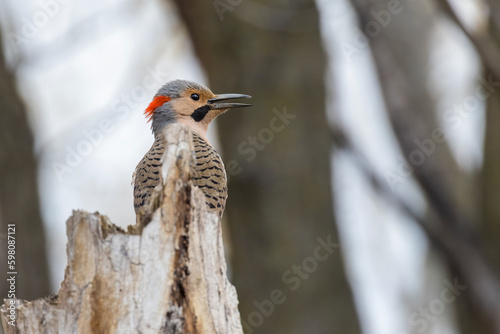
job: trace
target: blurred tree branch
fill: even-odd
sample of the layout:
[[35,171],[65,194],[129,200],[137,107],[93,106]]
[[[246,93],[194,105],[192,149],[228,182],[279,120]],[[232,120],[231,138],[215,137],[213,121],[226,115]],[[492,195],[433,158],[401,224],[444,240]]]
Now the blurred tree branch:
[[[500,50],[492,35],[486,30],[482,31],[479,33],[470,32],[465,26],[456,13],[450,4],[448,0],[438,0],[439,5],[448,16],[461,30],[474,46],[487,70],[493,73],[498,77],[500,77],[500,62],[497,60],[500,59]],[[498,3],[490,6],[499,7]]]
[[489,9],[490,15],[489,20],[495,27],[495,29],[491,28],[491,30],[494,30],[494,35],[497,36],[500,32],[500,3],[496,0],[486,0],[487,4],[489,5]]
[[[406,159],[411,159],[411,155],[422,143],[431,141],[436,128],[442,132],[436,118],[434,99],[428,90],[427,81],[429,70],[428,64],[429,40],[435,18],[425,3],[408,3],[401,13],[393,16],[390,25],[382,29],[380,34],[370,41],[371,48],[390,121],[397,139]],[[415,163],[413,174],[428,198],[429,202],[444,221],[455,221],[459,223],[456,228],[469,237],[470,228],[475,225],[477,206],[468,195],[474,191],[474,182],[460,170],[453,157],[447,143],[439,144],[434,142],[434,151],[419,164]],[[387,1],[371,0],[351,0],[357,12],[361,27],[365,27],[367,23],[374,20],[369,11],[387,7]]]
[[[428,41],[436,16],[434,7],[424,2],[406,2],[401,12],[392,16],[390,24],[382,28],[379,34],[369,41],[388,113],[394,132],[406,159],[411,160],[412,153],[421,148],[423,142],[434,150],[420,163],[414,165],[413,175],[426,196],[430,209],[427,217],[419,217],[402,203],[398,204],[408,215],[420,224],[435,247],[444,253],[446,261],[465,283],[470,286],[466,293],[468,297],[464,300],[476,310],[460,311],[460,324],[473,321],[475,326],[463,327],[465,332],[500,333],[500,280],[494,266],[489,262],[493,259],[483,252],[481,233],[482,226],[480,208],[480,203],[477,199],[480,188],[476,181],[475,175],[465,173],[458,167],[449,150],[444,133],[436,119],[436,108],[427,84],[429,72],[427,61],[429,53]],[[439,1],[452,18],[468,36],[477,49],[488,69],[495,73],[499,71],[498,60],[498,51],[491,37],[487,35],[479,37],[468,33],[446,0]],[[351,0],[363,29],[373,19],[372,13],[388,8],[389,1],[371,0]],[[487,320],[480,323],[470,320],[477,317]],[[459,301],[459,311],[465,302]],[[493,144],[487,143],[488,147],[492,145],[498,146],[498,141]],[[498,259],[498,245],[495,249]],[[393,200],[398,201],[393,196],[389,196]]]
[[[481,196],[481,211],[482,215],[481,224],[478,226],[481,237],[481,246],[497,274],[500,273],[500,204],[500,152],[499,148],[500,140],[500,92],[496,91],[489,98],[486,104],[486,125],[484,143],[484,158],[480,181],[482,191]],[[472,323],[470,328],[464,328],[464,332],[469,332],[477,327],[476,323]],[[473,304],[463,312],[467,312],[472,313]],[[497,296],[497,304],[500,304],[500,296]],[[500,311],[497,311],[497,318],[500,313]],[[482,321],[480,318],[475,321]],[[496,288],[500,291],[500,286]]]
[[[433,246],[440,251],[451,266],[470,286],[481,310],[488,319],[496,326],[500,326],[497,315],[500,314],[500,281],[490,263],[486,261],[484,256],[477,244],[472,244],[459,233],[455,227],[458,223],[455,221],[444,223],[433,214],[423,217],[410,205],[397,196],[387,185],[386,181],[374,172],[366,158],[361,151],[357,149],[346,133],[341,128],[335,128],[332,132],[332,139],[336,146],[351,155],[374,189],[382,195],[389,202],[419,225],[426,233]],[[475,328],[470,326],[469,331]],[[472,316],[467,313],[467,317]],[[498,235],[498,226],[496,231]]]
[[1,240],[0,263],[2,282],[0,286],[0,296],[7,297],[6,273],[13,270],[7,270],[7,237],[7,224],[16,224],[16,269],[17,273],[16,288],[16,298],[34,299],[50,293],[49,275],[47,265],[45,235],[40,211],[37,175],[38,174],[37,163],[34,153],[34,140],[28,120],[26,108],[17,90],[14,76],[9,70],[5,61],[0,33],[0,142],[0,229]]

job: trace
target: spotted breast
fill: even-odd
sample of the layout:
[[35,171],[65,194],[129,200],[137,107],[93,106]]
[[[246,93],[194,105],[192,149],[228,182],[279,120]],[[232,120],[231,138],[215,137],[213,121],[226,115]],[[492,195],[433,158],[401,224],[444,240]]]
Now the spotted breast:
[[205,196],[207,205],[210,210],[216,213],[220,218],[222,215],[224,210],[227,197],[227,180],[224,166],[221,158],[214,148],[207,142],[197,134],[193,132],[193,141],[196,161],[192,173],[192,180],[195,186],[197,186],[201,189]]
[[162,136],[158,136],[155,140],[150,150],[145,155],[139,163],[136,168],[133,179],[134,187],[134,207],[137,217],[143,217],[147,212],[147,208],[149,208],[151,198],[154,188],[162,182],[161,169],[161,161],[165,148],[165,142]]

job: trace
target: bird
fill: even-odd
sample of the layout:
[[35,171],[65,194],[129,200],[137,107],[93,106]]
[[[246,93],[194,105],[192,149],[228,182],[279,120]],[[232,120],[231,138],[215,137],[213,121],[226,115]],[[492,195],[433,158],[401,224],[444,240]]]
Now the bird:
[[163,85],[154,96],[152,101],[144,112],[148,122],[152,122],[151,128],[154,136],[154,141],[150,149],[136,167],[133,178],[134,190],[134,207],[138,220],[147,221],[151,219],[148,213],[155,187],[161,183],[161,159],[164,153],[166,144],[163,132],[166,126],[172,123],[177,123],[185,125],[191,130],[195,161],[191,168],[191,178],[193,185],[199,187],[205,196],[205,200],[208,210],[215,213],[220,219],[224,211],[227,198],[227,178],[223,162],[220,156],[207,139],[207,130],[212,121],[220,115],[232,108],[252,106],[250,104],[240,103],[224,103],[224,101],[243,98],[251,98],[251,96],[243,94],[215,94],[208,88],[195,82],[183,80],[173,80]]

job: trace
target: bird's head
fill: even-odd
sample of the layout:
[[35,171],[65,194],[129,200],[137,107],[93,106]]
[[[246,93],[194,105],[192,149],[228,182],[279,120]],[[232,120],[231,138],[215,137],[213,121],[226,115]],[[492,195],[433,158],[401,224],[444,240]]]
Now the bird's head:
[[149,121],[152,120],[152,129],[155,136],[160,135],[165,126],[170,123],[181,123],[186,125],[206,139],[207,126],[219,115],[231,108],[250,106],[250,104],[236,103],[222,103],[227,100],[242,98],[249,98],[252,96],[241,94],[215,94],[209,89],[199,84],[190,81],[180,80],[175,80],[168,83],[161,87],[146,110],[145,114]]

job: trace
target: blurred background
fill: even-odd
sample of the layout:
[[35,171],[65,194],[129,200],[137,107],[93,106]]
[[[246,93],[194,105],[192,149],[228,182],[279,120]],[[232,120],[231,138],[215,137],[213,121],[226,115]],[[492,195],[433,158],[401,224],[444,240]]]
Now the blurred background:
[[16,223],[17,269],[17,297],[30,300],[57,292],[65,273],[65,222],[75,208],[105,214],[122,227],[135,223],[131,181],[132,171],[154,140],[142,113],[161,84],[179,77],[208,85],[215,93],[243,93],[253,95],[253,108],[231,111],[217,120],[209,137],[225,162],[229,179],[229,197],[224,218],[230,281],[237,287],[244,333],[337,333],[398,334],[421,333],[500,333],[500,148],[500,4],[494,0],[268,0],[140,0],[50,0],[28,1],[0,0],[0,233],[2,278],[0,296],[7,296],[6,274],[7,224]]

